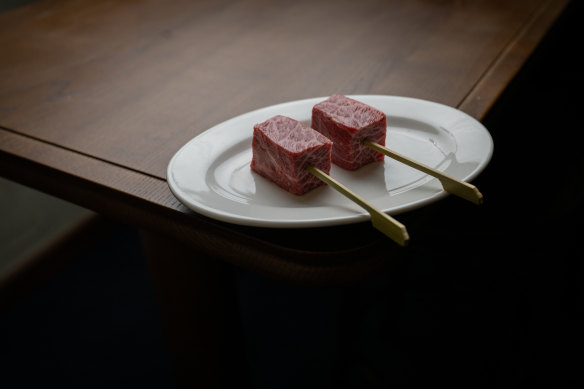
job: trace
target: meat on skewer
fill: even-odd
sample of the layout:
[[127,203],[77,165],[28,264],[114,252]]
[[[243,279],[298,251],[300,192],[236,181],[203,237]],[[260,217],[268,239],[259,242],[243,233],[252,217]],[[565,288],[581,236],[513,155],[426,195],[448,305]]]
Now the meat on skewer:
[[252,145],[253,155],[251,163],[251,170],[274,182],[285,190],[297,195],[301,195],[325,183],[310,173],[307,169],[309,165],[317,168],[329,174],[331,165],[332,142],[320,133],[298,121],[282,115],[278,115],[254,126]]
[[350,170],[355,170],[369,163],[384,160],[383,154],[368,147],[363,142],[367,140],[385,146],[386,132],[386,114],[366,104],[339,94],[334,94],[327,99],[315,105],[312,110],[312,127],[333,141],[332,162],[341,167]]

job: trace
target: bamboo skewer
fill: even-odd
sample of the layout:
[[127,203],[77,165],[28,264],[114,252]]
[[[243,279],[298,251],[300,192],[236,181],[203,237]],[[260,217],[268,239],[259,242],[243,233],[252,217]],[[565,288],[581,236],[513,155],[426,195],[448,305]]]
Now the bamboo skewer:
[[425,165],[415,161],[391,150],[377,143],[365,140],[364,145],[389,157],[405,164],[411,167],[421,171],[438,179],[441,183],[445,191],[455,195],[479,205],[483,203],[483,197],[477,187],[473,185],[457,179],[451,176]]
[[402,246],[405,246],[409,240],[409,236],[404,225],[390,216],[379,210],[359,196],[321,170],[312,166],[308,166],[307,170],[321,180],[369,212],[371,216],[371,221],[374,227]]

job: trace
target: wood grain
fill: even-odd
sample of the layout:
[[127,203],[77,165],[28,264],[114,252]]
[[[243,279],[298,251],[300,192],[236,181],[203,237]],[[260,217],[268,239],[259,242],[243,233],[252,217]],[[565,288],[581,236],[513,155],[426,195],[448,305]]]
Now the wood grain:
[[458,104],[457,108],[480,120],[484,118],[490,109],[544,37],[555,21],[566,7],[568,2],[558,1],[549,1],[536,10],[499,55],[494,60],[465,98]]
[[205,252],[218,254],[224,260],[272,274],[317,282],[326,272],[332,280],[342,280],[365,273],[385,260],[375,254],[384,244],[362,224],[327,231],[357,238],[337,248],[338,236],[316,243],[305,231],[271,230],[238,227],[211,220],[187,210],[169,191],[165,179],[167,162],[184,143],[215,124],[253,109],[290,100],[341,93],[402,95],[436,101],[465,110],[478,119],[482,118],[569,1],[534,0],[414,1],[397,0],[329,1],[160,1],[40,0],[0,15],[0,174],[96,211],[187,242]]
[[412,2],[408,1],[298,1],[292,2],[238,1],[175,1],[109,2],[87,0],[40,2],[2,15],[0,19],[0,42],[5,60],[0,67],[0,125],[55,144],[164,179],[166,164],[179,147],[194,136],[217,123],[249,110],[294,99],[328,95],[334,92],[385,94],[417,97],[457,106],[542,5],[543,1]]

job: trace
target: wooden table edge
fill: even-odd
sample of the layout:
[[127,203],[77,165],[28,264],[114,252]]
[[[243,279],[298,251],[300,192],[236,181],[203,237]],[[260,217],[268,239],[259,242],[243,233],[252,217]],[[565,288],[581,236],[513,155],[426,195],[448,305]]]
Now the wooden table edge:
[[484,119],[494,103],[507,86],[520,70],[548,32],[566,9],[571,0],[550,0],[534,12],[529,20],[514,36],[495,59],[471,90],[456,107],[479,121]]
[[[305,251],[273,244],[236,227],[201,216],[187,210],[170,192],[165,179],[146,174],[21,134],[15,129],[0,129],[0,174],[12,180],[87,208],[106,216],[170,237],[194,247],[199,251],[211,255],[219,247],[223,247],[221,258],[231,263],[275,277],[310,283],[319,283],[324,279],[335,282],[356,279],[385,260],[377,252],[381,246],[377,243],[344,252],[329,252]],[[528,23],[518,31],[471,90],[456,107],[479,120],[483,119],[493,103],[517,73],[568,4],[568,0],[555,1],[549,0],[532,15]],[[394,255],[399,258],[399,252],[390,244],[385,247],[389,263]],[[373,259],[362,261],[353,258],[363,258],[370,254]],[[35,172],[43,171],[42,178]]]
[[[391,263],[392,254],[398,256],[401,248],[381,235],[370,244],[337,251],[321,251],[284,246],[261,238],[260,228],[249,233],[247,228],[217,221],[190,211],[172,196],[166,180],[150,176],[51,144],[34,139],[0,127],[0,174],[8,179],[76,204],[91,210],[110,219],[136,226],[141,229],[173,239],[203,255],[212,256],[221,246],[221,255],[216,257],[238,266],[279,279],[306,284],[342,284],[365,275],[373,268],[378,269]],[[106,183],[116,176],[117,187],[113,188]],[[150,188],[139,193],[134,188]],[[169,195],[175,200],[169,204]],[[354,259],[369,257],[367,260]]]

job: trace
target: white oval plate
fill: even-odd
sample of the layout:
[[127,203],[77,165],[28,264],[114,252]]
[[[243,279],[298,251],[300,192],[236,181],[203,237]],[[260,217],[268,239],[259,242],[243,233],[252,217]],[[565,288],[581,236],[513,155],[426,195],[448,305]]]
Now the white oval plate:
[[[214,126],[191,140],[175,154],[168,165],[167,176],[170,189],[181,202],[194,211],[218,220],[243,225],[270,227],[293,228],[338,225],[359,222],[371,219],[367,212],[330,187],[323,186],[301,196],[291,194],[250,170],[252,154],[251,145],[254,124],[262,122],[277,114],[285,115],[310,125],[312,107],[327,97],[300,100],[271,106],[249,112]],[[490,134],[482,124],[463,112],[448,106],[424,100],[403,97],[376,95],[355,95],[350,97],[375,107],[386,114],[388,127],[386,145],[397,152],[463,180],[470,181],[486,167],[492,155],[493,143]],[[447,194],[438,180],[387,157],[383,161],[367,165],[355,171],[348,171],[333,165],[330,175],[383,211],[393,215],[420,207],[438,200]]]

